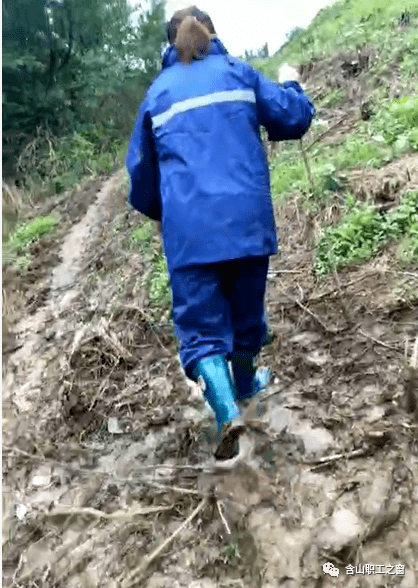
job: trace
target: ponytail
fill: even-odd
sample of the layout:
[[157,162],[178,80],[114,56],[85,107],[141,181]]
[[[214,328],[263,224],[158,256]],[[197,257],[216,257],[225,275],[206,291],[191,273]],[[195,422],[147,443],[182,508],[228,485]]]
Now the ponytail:
[[211,38],[211,34],[206,26],[199,22],[195,16],[187,15],[178,26],[175,42],[179,55],[181,61],[186,64],[190,64],[193,60],[193,58],[198,59],[202,58],[208,51],[210,47]]

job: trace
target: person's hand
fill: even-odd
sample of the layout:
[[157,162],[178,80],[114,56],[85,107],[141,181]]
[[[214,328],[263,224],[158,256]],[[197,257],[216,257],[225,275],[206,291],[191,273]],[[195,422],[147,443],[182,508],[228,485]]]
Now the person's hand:
[[283,83],[285,81],[295,81],[299,83],[300,81],[300,77],[296,69],[290,66],[286,63],[284,64],[278,68],[278,81],[279,83]]

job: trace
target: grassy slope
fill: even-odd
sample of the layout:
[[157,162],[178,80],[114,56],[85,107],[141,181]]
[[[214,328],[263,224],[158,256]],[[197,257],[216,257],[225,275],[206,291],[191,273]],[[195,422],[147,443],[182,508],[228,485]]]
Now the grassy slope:
[[418,31],[416,26],[401,30],[397,29],[398,20],[404,12],[408,12],[418,14],[418,0],[342,0],[320,11],[307,29],[297,38],[284,45],[271,59],[264,61],[258,60],[256,65],[262,69],[266,74],[275,79],[277,74],[277,67],[286,62],[294,65],[304,63],[314,59],[320,59],[334,55],[340,51],[347,51],[366,44],[371,44],[380,49],[381,60],[386,60],[396,53],[401,60],[401,66],[408,72],[413,71],[418,74]]
[[[342,210],[342,224],[348,225],[348,230],[340,231],[340,235],[352,234],[352,240],[342,248],[335,233],[330,238],[324,226],[321,235],[326,235],[331,245],[346,251],[346,262],[374,255],[377,250],[374,243],[363,243],[366,238],[358,233],[370,231],[370,206],[354,202],[350,195],[350,186],[347,178],[353,168],[380,168],[394,159],[418,151],[418,99],[414,90],[418,88],[418,0],[374,0],[370,2],[363,0],[343,0],[321,11],[306,30],[300,36],[286,44],[275,56],[268,60],[256,60],[253,64],[272,79],[276,79],[278,66],[287,63],[297,66],[326,64],[330,72],[340,55],[341,61],[358,51],[365,51],[372,56],[367,73],[361,74],[367,84],[367,92],[356,100],[349,96],[349,82],[341,87],[331,79],[324,83],[324,78],[307,75],[306,82],[307,91],[313,96],[320,94],[315,103],[319,119],[331,120],[334,111],[350,113],[354,124],[338,140],[325,144],[320,141],[309,151],[309,159],[315,186],[309,185],[299,146],[293,143],[283,144],[279,155],[271,162],[271,182],[274,197],[282,201],[290,197],[300,197],[308,211],[318,214],[329,206],[337,204]],[[393,238],[408,241],[406,262],[417,260],[418,243],[416,232],[418,217],[417,213],[411,215],[401,235],[397,232],[390,234],[390,223],[386,223],[387,243]],[[360,104],[370,100],[372,115],[368,121],[360,120]],[[329,260],[325,260],[323,240],[320,245],[321,253],[320,274],[331,269],[332,251]],[[320,135],[326,127],[312,126],[308,142]],[[405,13],[409,16],[409,26],[399,26]],[[359,240],[362,245],[362,255],[357,251]],[[344,265],[344,259],[339,258],[338,265]],[[411,199],[417,203],[417,194]]]
[[[343,0],[321,11],[307,29],[297,38],[289,42],[270,60],[256,60],[253,64],[271,78],[276,79],[278,66],[286,62],[296,65],[326,62],[337,55],[366,47],[373,49],[378,57],[372,60],[367,76],[374,113],[369,121],[361,121],[358,116],[351,133],[344,135],[343,140],[326,145],[320,141],[308,153],[315,187],[310,186],[298,143],[288,143],[283,145],[279,156],[271,162],[271,181],[273,194],[276,199],[299,196],[309,211],[318,213],[335,203],[360,226],[368,226],[369,208],[357,215],[351,199],[347,202],[349,194],[346,178],[352,168],[361,167],[378,168],[399,156],[418,150],[418,98],[412,99],[400,104],[389,98],[388,84],[384,85],[381,80],[396,74],[400,80],[401,95],[408,95],[407,87],[418,87],[418,0]],[[67,155],[52,149],[44,162],[46,175],[61,181],[65,185],[74,180],[72,168],[67,159],[75,158],[80,166],[95,167],[94,172],[111,169],[126,151],[126,144],[120,144],[118,152],[111,157],[107,152],[97,158],[93,151],[93,143],[81,135],[77,135],[70,146],[64,145]],[[324,84],[322,79],[314,80],[307,79],[307,89],[314,97],[320,85],[320,98],[314,101],[319,118],[325,118],[337,108],[352,109],[353,105],[347,102],[347,88]],[[166,299],[167,281],[163,278],[165,267],[160,255],[151,287],[157,307],[161,299]],[[417,218],[410,219],[413,232],[409,236],[409,226],[405,228],[404,234],[396,237],[407,241],[402,251],[412,251],[413,257],[418,248],[416,234]],[[336,243],[340,251],[348,251],[347,260],[359,258],[356,235],[352,243]],[[26,228],[20,227],[10,236],[10,245],[19,245],[12,248],[19,261],[25,249],[20,243],[20,232]],[[132,239],[136,247],[142,242],[147,248],[149,227],[147,223]],[[398,27],[400,16],[408,10],[411,14],[411,25],[406,27]],[[312,127],[310,140],[318,136],[326,128],[320,125]],[[328,265],[321,243],[321,273],[326,272]],[[376,251],[375,243],[369,243],[361,251]],[[350,227],[339,232],[344,235],[351,234]],[[337,239],[334,234],[329,237],[332,243]],[[23,266],[28,263],[23,254]]]

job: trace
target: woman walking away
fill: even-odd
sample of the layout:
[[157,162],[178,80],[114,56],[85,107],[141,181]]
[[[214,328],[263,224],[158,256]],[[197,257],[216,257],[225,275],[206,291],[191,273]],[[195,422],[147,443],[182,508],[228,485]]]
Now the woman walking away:
[[220,442],[215,454],[218,464],[227,467],[236,462],[239,455],[239,436],[245,429],[239,405],[260,390],[255,373],[255,360],[265,340],[264,301],[269,256],[277,253],[277,240],[270,190],[269,170],[259,130],[260,124],[266,128],[271,141],[300,139],[308,129],[314,114],[314,107],[296,81],[289,81],[280,85],[267,79],[248,64],[230,56],[216,34],[210,17],[193,6],[175,13],[167,27],[169,46],[163,56],[162,70],[152,84],[140,108],[125,161],[131,178],[131,189],[128,200],[134,208],[160,224],[165,254],[170,274],[175,331],[180,343],[180,359],[187,377],[202,384],[204,395],[215,414],[220,434]]

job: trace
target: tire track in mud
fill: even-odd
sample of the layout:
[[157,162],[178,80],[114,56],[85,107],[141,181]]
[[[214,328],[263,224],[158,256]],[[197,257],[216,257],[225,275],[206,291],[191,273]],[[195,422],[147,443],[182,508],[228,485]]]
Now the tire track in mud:
[[64,311],[71,309],[71,304],[79,294],[77,279],[81,270],[82,261],[88,254],[92,242],[99,232],[106,215],[107,203],[120,183],[124,170],[120,170],[104,182],[96,198],[80,221],[73,226],[64,239],[60,252],[61,263],[52,268],[49,280],[49,295],[45,303],[32,316],[26,313],[17,324],[14,329],[19,347],[7,360],[7,375],[3,380],[3,403],[10,401],[22,412],[30,410],[32,400],[36,399],[42,392],[42,380],[48,361],[39,351],[45,343],[45,332],[49,325],[53,326],[58,336],[68,328],[68,317],[63,318]]

